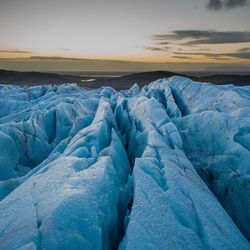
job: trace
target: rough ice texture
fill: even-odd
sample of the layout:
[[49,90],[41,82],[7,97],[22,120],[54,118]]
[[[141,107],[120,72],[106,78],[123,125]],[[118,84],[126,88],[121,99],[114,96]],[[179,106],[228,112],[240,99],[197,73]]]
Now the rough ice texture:
[[138,85],[134,85],[130,90],[118,92],[109,87],[93,90],[87,90],[76,85],[24,87],[0,85],[0,249],[148,249],[250,249],[250,134],[250,87],[220,86],[193,82],[187,78],[173,77],[168,79],[162,79],[140,89]]

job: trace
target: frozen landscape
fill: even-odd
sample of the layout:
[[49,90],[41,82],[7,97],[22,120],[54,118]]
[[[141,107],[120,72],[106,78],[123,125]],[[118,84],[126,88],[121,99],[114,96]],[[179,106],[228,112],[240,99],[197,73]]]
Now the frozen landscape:
[[22,87],[11,85],[0,85],[0,250],[67,249],[191,249],[250,249],[250,86],[238,87],[231,85],[216,86],[208,83],[198,83],[184,77],[175,76],[170,78],[158,80],[141,88],[137,84],[128,90],[117,91],[109,87],[92,90],[85,89],[75,84]]

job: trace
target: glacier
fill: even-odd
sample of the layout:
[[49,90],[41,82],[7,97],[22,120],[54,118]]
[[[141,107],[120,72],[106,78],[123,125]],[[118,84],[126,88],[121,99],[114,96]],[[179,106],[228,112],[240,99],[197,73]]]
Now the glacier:
[[179,249],[250,249],[250,86],[238,87],[231,85],[216,85],[196,82],[184,77],[175,76],[167,79],[161,79],[141,88],[135,84],[131,89],[118,91],[108,87],[97,89],[89,89],[73,84],[22,87],[13,85],[0,85],[0,249],[27,249]]

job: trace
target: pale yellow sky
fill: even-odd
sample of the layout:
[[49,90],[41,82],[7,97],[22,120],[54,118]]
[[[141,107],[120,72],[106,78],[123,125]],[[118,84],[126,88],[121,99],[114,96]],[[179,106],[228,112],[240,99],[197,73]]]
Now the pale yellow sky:
[[[97,0],[74,0],[70,1],[64,0],[43,1],[35,0],[9,0],[0,2],[0,68],[27,69],[35,61],[34,56],[47,57],[53,57],[50,61],[56,63],[55,57],[60,57],[105,60],[112,60],[157,63],[187,63],[187,71],[189,68],[188,63],[212,63],[249,66],[250,61],[250,19],[249,14],[250,8],[249,4],[232,9],[223,9],[215,11],[206,9],[209,0],[192,0],[188,1],[174,0],[129,0],[125,1],[119,0],[109,0],[105,1]],[[44,64],[44,60],[36,60],[37,67]],[[62,64],[62,59],[56,62]],[[4,59],[14,59],[9,61]]]

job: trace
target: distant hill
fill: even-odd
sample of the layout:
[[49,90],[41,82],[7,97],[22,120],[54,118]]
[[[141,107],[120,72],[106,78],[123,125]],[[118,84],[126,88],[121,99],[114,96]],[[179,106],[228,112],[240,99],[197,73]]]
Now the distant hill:
[[82,78],[82,77],[78,76],[68,75],[61,75],[53,73],[30,72],[9,71],[5,70],[4,70],[0,70],[0,83],[4,84],[8,84],[29,85],[37,85],[56,84],[60,84],[72,82],[80,83]]
[[122,76],[118,77],[95,77],[95,79],[91,79],[91,76],[84,77],[76,75],[64,75],[52,73],[30,72],[20,72],[14,71],[0,70],[0,83],[5,84],[32,85],[58,84],[69,83],[76,83],[86,87],[92,88],[96,88],[104,86],[110,86],[118,90],[123,89],[127,89],[131,87],[135,82],[141,87],[151,82],[161,78],[167,78],[176,75],[181,76],[188,77],[196,81],[205,82],[209,82],[215,84],[232,84],[240,86],[250,85],[250,75],[222,75],[200,76],[200,77],[189,75],[185,75],[177,73],[165,71],[157,71],[136,73]]
[[108,85],[116,89],[127,89],[131,87],[135,83],[136,83],[141,87],[161,78],[167,78],[175,75],[184,76],[186,76],[181,74],[165,71],[154,71],[152,72],[147,72],[137,73],[126,75],[119,77],[99,78],[98,77],[95,81],[83,83],[87,86],[90,87],[94,87],[94,88]]
[[217,85],[228,84],[232,84],[240,86],[245,86],[250,85],[250,72],[249,75],[213,75],[209,76],[195,77],[191,76],[190,78],[191,78],[196,81],[205,82],[210,82]]

